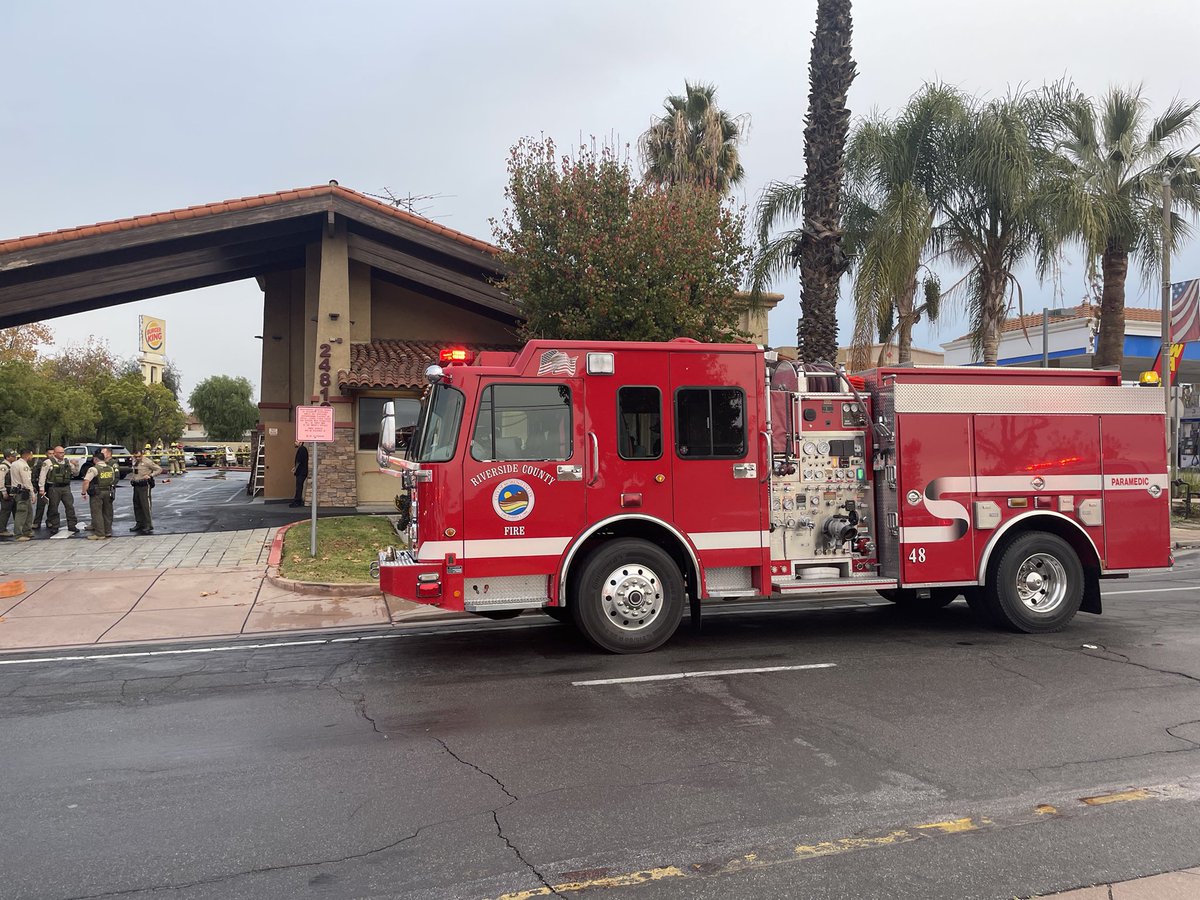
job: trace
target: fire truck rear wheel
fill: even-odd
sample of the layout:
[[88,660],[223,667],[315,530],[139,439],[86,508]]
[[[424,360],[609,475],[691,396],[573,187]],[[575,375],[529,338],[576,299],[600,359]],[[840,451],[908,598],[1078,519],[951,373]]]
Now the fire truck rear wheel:
[[647,652],[660,646],[672,636],[680,622],[684,605],[684,586],[682,574],[674,560],[658,546],[640,539],[618,539],[604,544],[588,557],[574,582],[576,586],[575,596],[568,607],[574,610],[575,624],[590,641],[602,649],[616,653]]
[[1084,586],[1083,568],[1076,554],[1067,542],[1055,535],[1041,532],[1030,532],[1017,537],[1003,550],[985,593],[987,604],[996,623],[1002,627],[1025,633],[1047,633],[1062,630],[1080,609]]

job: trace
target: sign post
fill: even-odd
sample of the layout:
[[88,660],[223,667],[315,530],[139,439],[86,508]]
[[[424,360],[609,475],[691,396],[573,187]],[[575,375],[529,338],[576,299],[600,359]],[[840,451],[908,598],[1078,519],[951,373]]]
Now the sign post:
[[295,410],[295,432],[297,441],[312,443],[312,469],[310,547],[310,556],[316,557],[316,540],[318,493],[318,444],[322,442],[334,442],[334,409],[329,406],[297,406]]

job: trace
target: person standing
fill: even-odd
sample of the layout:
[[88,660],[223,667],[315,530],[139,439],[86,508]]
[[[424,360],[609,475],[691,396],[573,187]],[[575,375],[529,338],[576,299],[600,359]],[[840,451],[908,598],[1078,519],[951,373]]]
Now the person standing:
[[130,477],[133,488],[133,502],[135,518],[135,524],[130,531],[147,535],[153,533],[152,510],[152,494],[155,476],[162,473],[162,468],[149,456],[142,451],[134,451],[134,467]]
[[295,492],[293,501],[288,506],[293,507],[304,507],[304,490],[305,482],[308,476],[308,469],[309,455],[307,446],[301,441],[295,441],[296,451],[292,472],[295,477]]
[[9,491],[14,499],[14,530],[16,541],[27,541],[32,539],[32,500],[34,492],[32,474],[29,462],[32,456],[32,450],[26,449],[21,452],[20,458],[11,463],[9,477],[10,484]]
[[66,513],[67,527],[70,533],[74,534],[79,532],[76,513],[70,485],[73,475],[70,463],[65,459],[65,449],[61,446],[56,446],[50,452],[46,459],[39,468],[38,488],[39,496],[46,498],[47,503],[46,516],[46,523],[51,535],[56,534],[60,527],[59,504],[63,506]]
[[89,502],[93,533],[88,536],[88,540],[99,540],[112,538],[113,500],[117,478],[116,469],[105,458],[103,452],[97,452],[93,458],[93,466],[89,468],[84,478],[81,496]]
[[8,450],[0,459],[0,538],[10,538],[14,536],[8,529],[9,522],[13,516],[15,503],[9,489],[11,482],[10,468],[13,461],[17,458],[16,450]]
[[36,531],[41,529],[46,516],[47,498],[39,487],[42,470],[50,458],[48,453],[44,458],[39,458],[35,461],[31,461],[31,473],[34,489],[34,498],[36,502],[32,516],[31,525],[32,530]]

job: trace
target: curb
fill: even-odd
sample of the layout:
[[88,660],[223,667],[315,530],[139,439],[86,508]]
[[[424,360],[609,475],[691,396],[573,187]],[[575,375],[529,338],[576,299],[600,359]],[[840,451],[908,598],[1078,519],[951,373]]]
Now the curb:
[[303,520],[281,526],[273,539],[267,562],[266,580],[272,585],[294,593],[311,596],[344,597],[383,596],[377,583],[320,583],[299,581],[286,578],[279,574],[285,536],[290,529],[307,523]]

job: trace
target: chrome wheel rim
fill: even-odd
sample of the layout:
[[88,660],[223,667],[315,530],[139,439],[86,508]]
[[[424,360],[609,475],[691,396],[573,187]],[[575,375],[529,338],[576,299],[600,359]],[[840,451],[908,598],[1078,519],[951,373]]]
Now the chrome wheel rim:
[[659,615],[663,607],[663,592],[661,580],[655,571],[643,564],[626,564],[615,569],[605,578],[601,593],[603,611],[608,621],[622,630],[635,632],[649,627]]
[[1061,562],[1052,555],[1044,553],[1036,553],[1025,559],[1017,569],[1015,584],[1016,594],[1022,605],[1030,611],[1040,614],[1052,613],[1064,603],[1067,592],[1067,574]]

